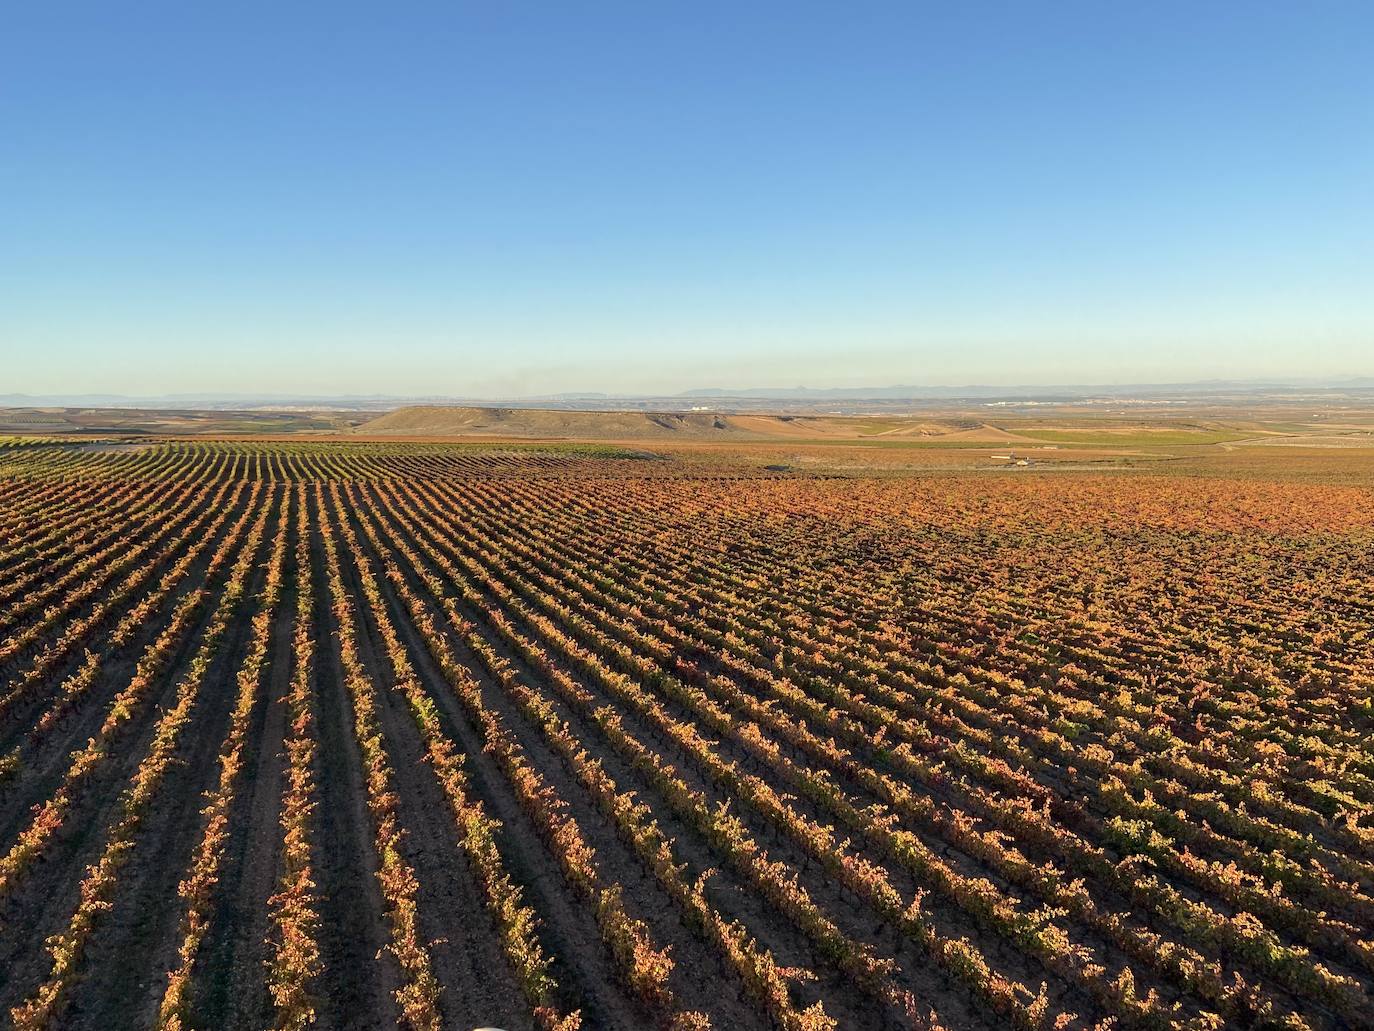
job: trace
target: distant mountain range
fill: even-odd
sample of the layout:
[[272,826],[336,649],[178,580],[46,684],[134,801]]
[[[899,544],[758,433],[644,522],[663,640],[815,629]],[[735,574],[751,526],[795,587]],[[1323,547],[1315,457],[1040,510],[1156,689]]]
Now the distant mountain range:
[[572,407],[579,404],[602,409],[614,407],[678,409],[712,401],[756,403],[770,400],[814,404],[825,402],[972,400],[1047,401],[1098,398],[1145,399],[1191,398],[1244,394],[1297,395],[1317,393],[1374,391],[1374,376],[1321,379],[1224,379],[1158,384],[1095,384],[832,387],[697,388],[665,395],[570,392],[502,398],[449,395],[422,396],[379,394],[318,395],[210,392],[151,395],[99,394],[0,394],[0,407],[125,408],[172,410],[322,410],[383,411],[406,405],[426,404]]
[[852,388],[704,388],[685,391],[675,396],[691,398],[749,398],[791,400],[968,399],[1050,399],[1105,396],[1116,397],[1164,397],[1182,395],[1318,390],[1374,390],[1374,377],[1351,377],[1331,380],[1212,380],[1177,383],[1139,384],[982,385],[938,386],[901,385],[886,387]]
[[378,394],[366,395],[311,395],[248,393],[205,392],[143,395],[93,393],[83,394],[0,394],[0,407],[101,407],[165,409],[200,409],[239,406],[257,407],[268,405],[350,406],[377,403],[402,403],[412,399],[405,397]]

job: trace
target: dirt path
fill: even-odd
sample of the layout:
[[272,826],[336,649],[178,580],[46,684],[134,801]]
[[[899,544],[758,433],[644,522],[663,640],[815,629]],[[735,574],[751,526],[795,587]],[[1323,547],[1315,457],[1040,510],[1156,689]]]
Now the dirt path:
[[[281,848],[278,824],[284,764],[283,745],[287,722],[285,700],[292,673],[292,636],[296,591],[284,586],[274,619],[264,691],[264,704],[259,706],[245,745],[243,784],[230,811],[231,836],[223,861],[211,925],[202,946],[192,1006],[199,1026],[246,1031],[271,1026],[273,1015],[265,977],[269,926],[268,899],[276,888]],[[282,583],[294,584],[295,560],[288,560]]]
[[499,932],[485,905],[483,892],[461,849],[445,796],[425,761],[423,747],[403,699],[388,687],[392,683],[381,642],[357,577],[355,558],[340,538],[343,578],[357,605],[358,641],[361,658],[378,690],[378,713],[393,765],[402,825],[405,829],[404,854],[419,880],[419,921],[423,939],[430,942],[436,977],[444,989],[440,1002],[446,1021],[457,1027],[495,1025],[511,1031],[534,1031],[522,992],[499,945]]
[[320,1001],[319,1022],[323,1027],[368,1029],[396,1025],[398,1013],[393,994],[400,982],[399,973],[387,947],[386,923],[376,879],[376,864],[360,757],[352,729],[352,710],[344,683],[338,651],[337,624],[324,599],[329,598],[323,547],[318,531],[318,500],[312,495],[312,559],[318,642],[317,658],[319,761],[318,854],[315,866],[321,917],[320,948],[324,971],[317,995]]

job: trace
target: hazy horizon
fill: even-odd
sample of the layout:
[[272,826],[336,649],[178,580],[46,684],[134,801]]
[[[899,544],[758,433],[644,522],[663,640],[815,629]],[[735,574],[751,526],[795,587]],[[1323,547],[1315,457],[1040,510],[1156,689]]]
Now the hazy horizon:
[[8,359],[2,391],[28,394],[262,392],[285,394],[510,397],[572,392],[654,395],[703,388],[1116,384],[1374,376],[1374,132],[1374,63],[1368,62],[1374,7],[1162,4],[1135,10],[1068,2],[1051,6],[794,5],[463,9],[427,3],[384,15],[358,6],[32,6],[12,12],[0,49],[0,114],[9,144],[0,165],[0,337]]
[[415,405],[508,404],[536,408],[541,401],[564,408],[582,401],[602,411],[610,403],[678,402],[683,405],[698,400],[823,404],[828,401],[915,402],[1073,399],[1079,402],[1105,398],[1139,399],[1154,402],[1168,398],[1182,403],[1232,397],[1279,398],[1290,394],[1294,403],[1325,394],[1374,393],[1374,377],[1240,378],[1157,383],[960,384],[954,385],[916,384],[843,387],[816,385],[692,388],[646,393],[625,393],[595,390],[503,395],[429,393],[425,394],[397,394],[385,392],[295,393],[272,390],[250,391],[198,391],[135,394],[111,392],[0,393],[0,406],[164,408],[305,406],[336,404],[342,408]]

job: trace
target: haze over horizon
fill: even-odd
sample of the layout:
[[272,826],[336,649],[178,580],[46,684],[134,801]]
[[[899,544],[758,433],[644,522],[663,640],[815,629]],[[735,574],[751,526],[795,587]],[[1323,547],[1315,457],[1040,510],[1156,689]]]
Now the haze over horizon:
[[804,4],[469,8],[423,3],[384,14],[355,5],[241,5],[212,11],[156,2],[116,8],[81,3],[15,9],[0,44],[0,117],[8,143],[0,169],[0,337],[7,363],[2,391],[29,394],[232,392],[500,397],[582,391],[652,395],[708,387],[1121,383],[1374,376],[1374,65],[1367,60],[1374,10],[1367,5],[1162,4],[1131,11],[1081,3],[935,7],[873,3],[844,9]]

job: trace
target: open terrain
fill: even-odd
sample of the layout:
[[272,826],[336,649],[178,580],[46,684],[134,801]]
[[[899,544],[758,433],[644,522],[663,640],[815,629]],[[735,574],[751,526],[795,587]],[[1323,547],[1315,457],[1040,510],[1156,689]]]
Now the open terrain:
[[1374,1026],[1374,457],[1367,413],[1197,412],[1177,418],[1055,412],[852,417],[556,412],[411,408],[369,421],[278,415],[250,429],[183,425],[27,423],[0,441],[0,1025],[21,1028],[830,1028],[1353,1028]]
[[1208,404],[1113,408],[1095,404],[994,403],[934,406],[909,414],[830,415],[810,412],[764,413],[718,409],[662,412],[636,411],[572,411],[559,409],[434,406],[404,407],[358,423],[354,432],[365,437],[451,437],[625,440],[757,441],[766,440],[881,443],[894,446],[975,447],[982,445],[1043,445],[1148,447],[1309,441],[1314,445],[1374,446],[1374,406],[1303,401],[1273,406],[1238,408]]
[[267,408],[204,411],[158,408],[0,408],[0,433],[88,437],[101,434],[154,439],[195,435],[219,437],[307,436],[320,439],[601,441],[720,444],[769,442],[864,445],[929,450],[1104,448],[1146,450],[1232,446],[1374,447],[1374,391],[1261,394],[1163,399],[1116,397],[1045,400],[774,401],[768,411],[743,398],[700,398],[698,406],[655,409],[651,398],[623,410],[604,407],[584,410],[526,402],[507,407],[417,403],[378,414],[367,409],[290,411]]

